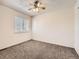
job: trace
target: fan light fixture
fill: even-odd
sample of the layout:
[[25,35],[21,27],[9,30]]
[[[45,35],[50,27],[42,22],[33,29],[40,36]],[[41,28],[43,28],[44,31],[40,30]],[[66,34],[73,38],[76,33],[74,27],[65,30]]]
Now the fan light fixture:
[[42,6],[42,3],[38,0],[36,0],[33,5],[33,8],[28,9],[31,10],[35,12],[39,12],[41,10],[45,10],[46,8]]

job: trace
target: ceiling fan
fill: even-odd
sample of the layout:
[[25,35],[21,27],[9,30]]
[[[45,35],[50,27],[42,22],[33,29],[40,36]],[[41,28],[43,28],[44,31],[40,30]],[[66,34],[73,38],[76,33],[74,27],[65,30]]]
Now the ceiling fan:
[[30,4],[34,7],[27,9],[30,10],[31,10],[35,12],[40,12],[40,10],[45,10],[46,8],[47,7],[43,6],[42,2],[38,1],[40,0],[36,0],[32,3],[34,4]]

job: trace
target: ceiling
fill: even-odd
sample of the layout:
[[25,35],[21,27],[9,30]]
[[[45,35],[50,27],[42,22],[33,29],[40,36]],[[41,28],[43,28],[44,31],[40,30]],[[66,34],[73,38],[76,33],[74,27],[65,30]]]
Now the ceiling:
[[[37,13],[27,10],[32,7],[31,4],[36,0],[0,0],[0,4],[1,4],[8,7],[20,12],[28,15],[33,16],[37,15],[38,13]],[[76,0],[39,0],[45,5],[46,9],[47,10],[40,12],[42,13],[39,13],[40,14],[51,10],[52,11],[57,10],[61,8],[71,7],[72,5]]]

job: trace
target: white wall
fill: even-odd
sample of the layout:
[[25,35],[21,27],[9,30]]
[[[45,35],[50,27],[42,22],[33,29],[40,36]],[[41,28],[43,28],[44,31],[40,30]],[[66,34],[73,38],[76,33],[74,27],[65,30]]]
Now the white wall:
[[[31,17],[20,13],[15,11],[11,9],[0,5],[0,49],[1,49],[14,45],[28,40],[31,39],[31,30],[29,32],[23,33],[15,33],[14,30],[14,17],[17,16],[22,16],[29,20],[29,24],[31,21]],[[30,29],[31,29],[31,25],[30,24]]]
[[75,48],[78,54],[79,54],[79,7],[78,9],[79,5],[79,0],[77,0],[77,2],[75,6]]
[[33,30],[32,28],[33,32],[33,39],[46,42],[50,43],[57,44],[69,47],[74,47],[74,4],[73,0],[63,0],[65,1],[59,0],[61,1],[57,1],[53,7],[52,3],[53,5],[52,0],[50,6],[51,6],[49,11],[48,9],[47,12],[38,16],[35,16],[33,19],[33,25],[32,23],[33,27],[32,26]]
[[[6,7],[2,6],[0,6],[0,49],[2,49],[6,47],[7,47],[23,42],[28,40],[32,38],[30,37],[32,36],[33,39],[46,42],[50,43],[57,44],[69,47],[74,47],[74,5],[73,0],[57,0],[54,4],[54,2],[49,3],[49,8],[47,7],[48,8],[46,12],[47,13],[44,13],[38,16],[34,17],[32,21],[33,21],[32,25],[33,25],[32,29],[33,27],[32,32],[33,32],[32,35],[31,34],[31,29],[28,33],[24,33],[18,34],[19,33],[14,33],[14,26],[13,28],[14,24],[13,26],[14,22],[14,17],[20,15],[27,18],[25,19],[29,19],[30,23],[31,21],[31,17],[30,17],[26,15],[24,15],[20,13]],[[49,0],[52,1],[54,0]]]

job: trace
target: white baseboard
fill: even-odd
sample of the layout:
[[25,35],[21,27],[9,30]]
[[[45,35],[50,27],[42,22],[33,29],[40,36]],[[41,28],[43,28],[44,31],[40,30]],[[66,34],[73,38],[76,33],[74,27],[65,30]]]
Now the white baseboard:
[[79,49],[75,48],[76,51],[79,56]]

